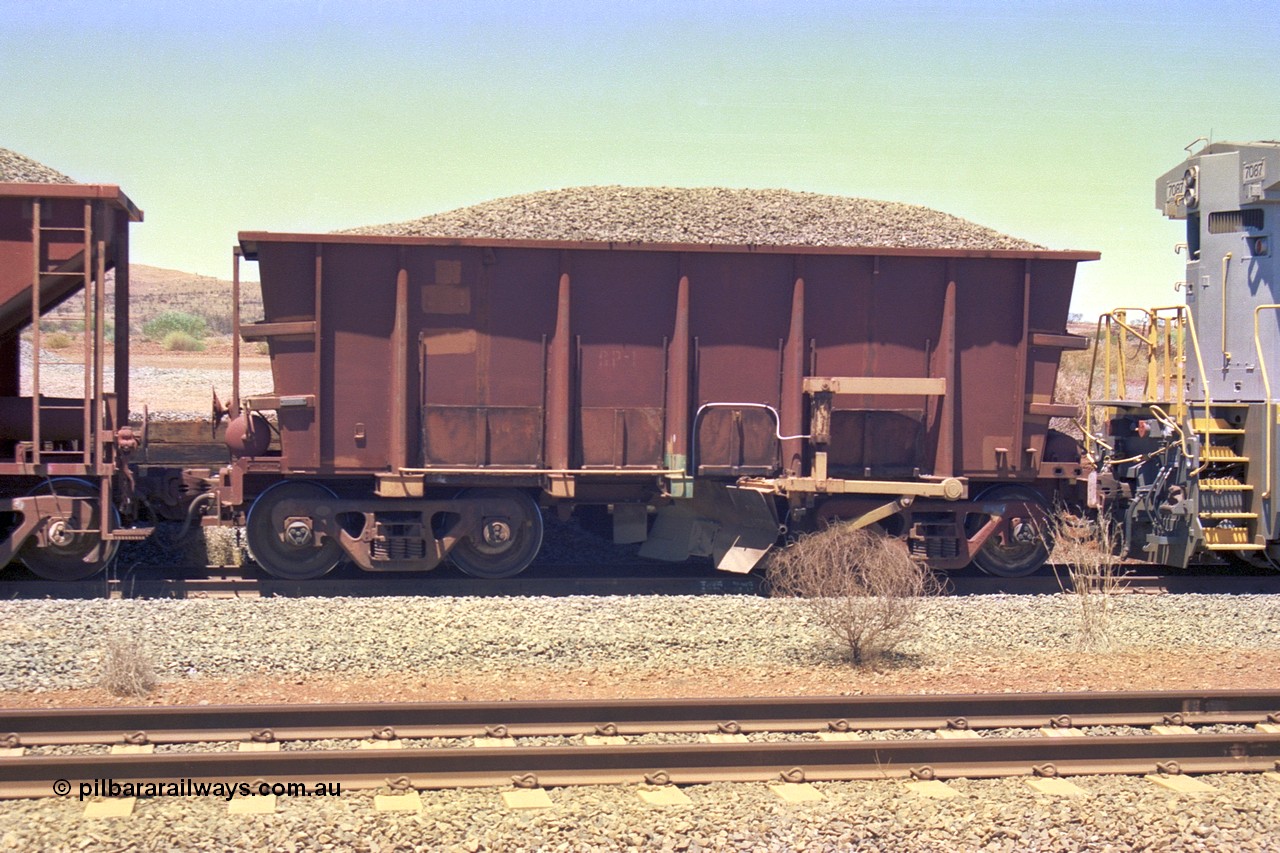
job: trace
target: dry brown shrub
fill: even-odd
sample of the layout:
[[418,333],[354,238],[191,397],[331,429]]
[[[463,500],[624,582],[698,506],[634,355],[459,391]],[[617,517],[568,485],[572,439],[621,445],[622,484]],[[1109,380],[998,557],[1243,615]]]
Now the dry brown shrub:
[[1115,596],[1123,592],[1127,584],[1122,563],[1120,542],[1121,534],[1116,522],[1104,514],[1094,518],[1082,518],[1060,508],[1050,518],[1048,524],[1054,548],[1050,559],[1063,594],[1072,596],[1077,606],[1077,645],[1083,650],[1104,650],[1112,646],[1111,619]]
[[42,336],[42,344],[44,348],[54,350],[66,349],[74,343],[72,336],[65,332],[61,331],[56,331]]
[[154,664],[148,652],[135,640],[113,635],[106,639],[101,664],[101,685],[114,695],[125,697],[140,697],[148,695],[153,691],[157,683]]
[[903,543],[867,529],[855,529],[848,524],[837,524],[804,536],[772,556],[767,574],[774,593],[806,600],[818,622],[856,666],[867,666],[882,658],[919,630],[918,614],[923,597],[938,593],[941,584],[925,566],[911,559]]

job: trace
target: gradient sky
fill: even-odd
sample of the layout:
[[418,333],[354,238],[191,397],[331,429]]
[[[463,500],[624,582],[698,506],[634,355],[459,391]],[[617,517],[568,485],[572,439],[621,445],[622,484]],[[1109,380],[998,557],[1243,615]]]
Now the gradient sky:
[[1280,20],[1267,6],[1192,2],[996,2],[989,0],[800,3],[730,0],[322,2],[318,0],[188,3],[165,0],[78,2],[0,0],[0,147],[11,148],[83,181],[118,183],[147,214],[134,233],[134,261],[228,278],[235,233],[243,230],[316,231],[410,218],[504,195],[583,184],[778,187],[921,203],[1059,249],[1099,249],[1104,259],[1082,266],[1073,309],[1089,316],[1117,304],[1168,304],[1183,265],[1171,248],[1183,235],[1154,208],[1154,178],[1184,159],[1184,147],[1200,136],[1237,141],[1280,138]]

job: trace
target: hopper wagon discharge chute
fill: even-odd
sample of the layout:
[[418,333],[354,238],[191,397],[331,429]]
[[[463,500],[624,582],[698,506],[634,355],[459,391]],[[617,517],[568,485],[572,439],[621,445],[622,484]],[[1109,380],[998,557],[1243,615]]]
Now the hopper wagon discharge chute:
[[1278,421],[1277,399],[1280,365],[1280,288],[1274,241],[1280,205],[1280,142],[1209,143],[1156,181],[1156,205],[1168,218],[1185,222],[1185,239],[1175,247],[1187,257],[1182,304],[1148,309],[1116,309],[1100,318],[1098,366],[1101,397],[1093,405],[1105,413],[1102,423],[1088,423],[1086,442],[1097,467],[1089,482],[1089,504],[1107,511],[1120,527],[1129,556],[1182,568],[1199,555],[1214,554],[1231,562],[1275,567],[1280,559],[1280,517],[1277,513]]
[[673,561],[704,554],[726,571],[749,571],[786,529],[806,529],[834,519],[881,526],[938,569],[976,564],[995,575],[1035,572],[1048,556],[1040,524],[1053,501],[1085,477],[1076,441],[1049,428],[1050,417],[1077,414],[1053,398],[1061,352],[1088,344],[1065,329],[1076,265],[1097,253],[1051,251],[990,232],[950,242],[937,212],[901,205],[894,216],[921,216],[932,245],[850,237],[824,245],[750,238],[683,240],[664,235],[424,236],[407,232],[311,234],[241,232],[236,257],[258,262],[265,319],[238,328],[238,340],[266,342],[275,386],[269,394],[231,398],[228,438],[234,457],[206,506],[206,523],[244,521],[250,550],[265,570],[292,579],[320,576],[344,558],[372,571],[427,570],[447,558],[475,577],[508,577],[526,568],[541,547],[543,510],[569,517],[579,506],[608,509],[616,542],[642,543],[640,554]]

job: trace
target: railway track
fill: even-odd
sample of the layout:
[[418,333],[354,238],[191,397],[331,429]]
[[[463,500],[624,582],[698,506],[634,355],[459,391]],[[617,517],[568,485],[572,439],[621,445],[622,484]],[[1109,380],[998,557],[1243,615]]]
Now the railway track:
[[272,577],[252,567],[138,567],[82,582],[50,582],[11,571],[12,579],[0,578],[0,599],[194,598],[462,596],[495,597],[597,595],[756,595],[765,588],[759,575],[729,575],[711,570],[655,571],[651,564],[611,565],[603,574],[597,566],[569,565],[543,565],[532,575],[500,580],[477,579],[443,571],[429,575],[372,575],[352,569],[335,571],[332,576],[306,581],[290,581]]
[[[30,745],[130,743],[168,744],[217,741],[295,744],[277,751],[169,751],[146,754],[49,754],[0,757],[0,798],[50,796],[56,781],[133,780],[164,784],[225,779],[304,783],[337,782],[349,788],[393,787],[422,789],[512,785],[530,787],[594,784],[689,784],[722,781],[807,781],[856,779],[1260,772],[1280,767],[1280,691],[1177,691],[1132,693],[1019,694],[660,701],[168,707],[7,711],[3,714],[10,742]],[[407,738],[490,738],[480,746],[315,749],[307,741],[345,737],[403,747]],[[1160,726],[1255,725],[1258,730],[1208,733],[1180,727],[1175,733],[1110,736],[1083,733],[1081,726]],[[628,737],[659,732],[720,735],[722,742],[634,743]],[[961,732],[967,737],[915,736],[898,739],[862,739],[859,734],[889,729]],[[1074,736],[981,737],[978,730],[1034,727]],[[586,735],[574,745],[517,745],[516,737]],[[768,732],[794,735],[781,741],[750,740],[747,735]]]
[[[272,577],[252,567],[180,567],[138,566],[80,582],[52,582],[37,578],[15,566],[0,574],[0,599],[198,598],[459,596],[512,597],[524,596],[557,597],[577,595],[760,595],[769,592],[760,574],[741,576],[692,567],[656,568],[651,563],[611,564],[606,568],[581,564],[541,565],[518,578],[485,581],[442,570],[428,575],[373,575],[343,568],[324,578],[306,581],[289,581]],[[1244,574],[1212,566],[1193,573],[1151,573],[1144,568],[1126,575],[1120,592],[1134,594],[1280,594],[1280,573]],[[966,572],[947,575],[946,592],[953,595],[1052,594],[1071,588],[1063,570],[1063,585],[1051,569],[1031,577],[1006,579]]]

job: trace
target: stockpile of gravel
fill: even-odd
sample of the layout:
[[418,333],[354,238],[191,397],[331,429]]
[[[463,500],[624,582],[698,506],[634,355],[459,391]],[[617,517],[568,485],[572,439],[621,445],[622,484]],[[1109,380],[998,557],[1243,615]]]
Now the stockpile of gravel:
[[[646,670],[658,666],[671,673],[801,666],[841,666],[803,601],[746,596],[698,597],[581,597],[563,598],[386,598],[179,600],[41,600],[0,602],[0,684],[13,691],[92,686],[97,680],[97,657],[110,635],[135,638],[156,662],[160,679],[313,674],[377,675],[460,669],[469,675],[498,677],[532,667],[561,672]],[[928,630],[901,649],[921,666],[938,666],[977,657],[1073,647],[1077,603],[1061,595],[954,597],[925,601],[921,617]],[[1115,599],[1111,617],[1117,650],[1280,649],[1280,619],[1270,596],[1185,595],[1148,597],[1132,595]]]
[[788,246],[841,246],[975,250],[1031,250],[1043,247],[923,206],[779,189],[752,189],[591,186],[538,192],[502,198],[405,222],[351,229],[346,234],[464,238]]
[[8,182],[21,183],[77,183],[74,179],[19,153],[0,147],[0,183]]

